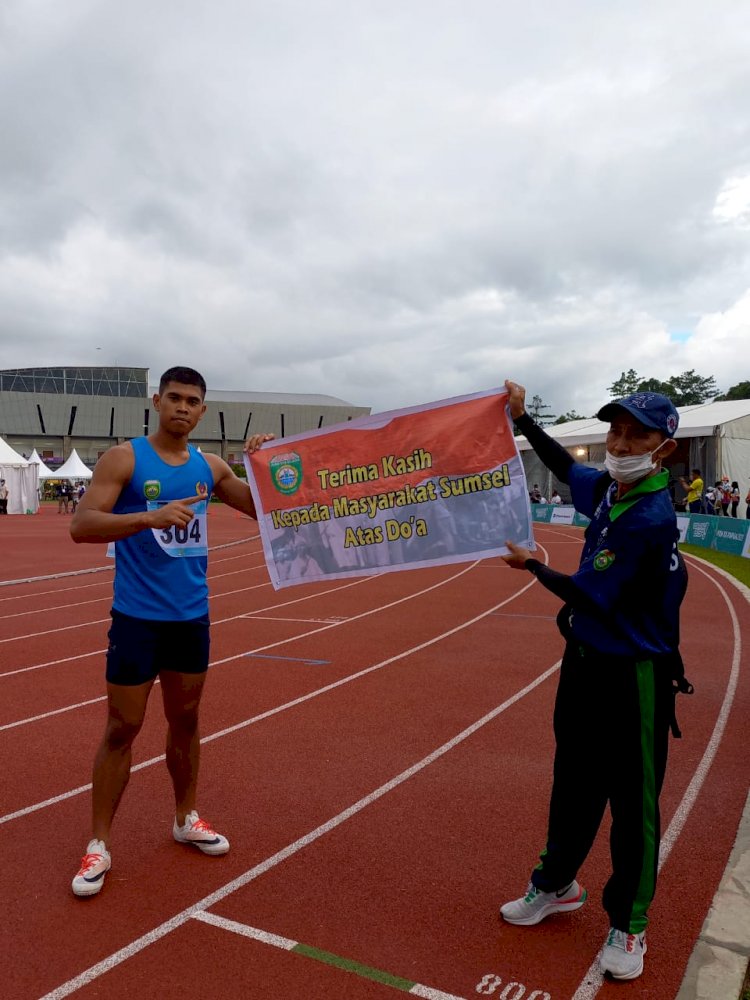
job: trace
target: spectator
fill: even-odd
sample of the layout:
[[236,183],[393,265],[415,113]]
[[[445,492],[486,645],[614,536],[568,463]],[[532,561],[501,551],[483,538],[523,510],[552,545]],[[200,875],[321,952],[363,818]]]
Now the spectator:
[[550,499],[550,503],[554,505],[559,505],[563,503],[562,497],[556,489],[552,491],[552,494]]
[[728,476],[724,475],[719,485],[719,502],[721,510],[721,514],[724,516],[729,516],[729,508],[731,500],[731,489]]
[[5,479],[0,479],[0,515],[7,515],[8,511],[7,508],[8,506],[9,492]]
[[721,495],[721,484],[718,480],[714,485],[706,490],[704,495],[705,509],[705,513],[713,515],[721,515],[721,505],[720,501]]
[[737,511],[740,498],[740,493],[738,481],[733,481],[731,484],[730,498],[731,504],[731,516],[735,518],[738,516]]
[[750,520],[750,489],[749,489],[745,499],[746,505],[746,518]]
[[692,479],[689,483],[684,477],[680,477],[680,482],[687,493],[686,501],[688,513],[701,513],[702,499],[704,484],[700,469],[692,469]]
[[64,512],[69,514],[70,484],[66,481],[62,481],[57,484],[55,494],[58,501],[58,514]]

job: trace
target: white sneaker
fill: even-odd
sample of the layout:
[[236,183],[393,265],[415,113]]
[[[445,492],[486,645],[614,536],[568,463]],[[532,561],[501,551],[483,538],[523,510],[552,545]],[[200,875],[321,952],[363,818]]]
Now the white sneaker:
[[104,883],[104,878],[111,865],[111,857],[102,840],[92,839],[87,846],[86,853],[82,859],[80,869],[72,881],[72,890],[75,895],[82,897],[95,895],[100,891]]
[[639,977],[643,970],[643,957],[647,950],[645,938],[645,932],[638,934],[631,934],[611,927],[600,957],[600,968],[602,973],[609,973],[614,978],[620,980],[629,980]]
[[213,830],[207,822],[199,818],[199,814],[195,810],[186,815],[184,825],[180,827],[175,819],[173,830],[174,839],[178,842],[192,845],[209,855],[223,855],[229,851],[229,841],[224,837]]
[[558,891],[542,892],[530,882],[525,896],[505,904],[500,909],[501,916],[509,923],[520,925],[535,925],[550,914],[573,911],[581,907],[587,898],[587,892],[574,880],[570,885]]

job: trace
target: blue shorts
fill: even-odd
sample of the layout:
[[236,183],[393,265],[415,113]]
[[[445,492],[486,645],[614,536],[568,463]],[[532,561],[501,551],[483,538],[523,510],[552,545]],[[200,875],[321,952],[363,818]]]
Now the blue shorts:
[[154,680],[162,670],[193,674],[205,673],[209,666],[209,616],[183,621],[160,621],[132,617],[112,609],[112,624],[108,633],[109,643],[106,658],[106,680],[112,684],[134,686]]

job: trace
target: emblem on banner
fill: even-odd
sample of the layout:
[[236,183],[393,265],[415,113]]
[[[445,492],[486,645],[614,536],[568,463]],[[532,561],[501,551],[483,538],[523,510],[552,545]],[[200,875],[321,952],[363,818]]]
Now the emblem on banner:
[[276,456],[270,461],[269,466],[272,481],[276,489],[283,494],[288,495],[295,493],[301,484],[302,478],[302,462],[300,456],[294,452]]
[[161,490],[161,485],[159,480],[149,480],[144,483],[143,492],[147,500],[155,500],[159,497]]

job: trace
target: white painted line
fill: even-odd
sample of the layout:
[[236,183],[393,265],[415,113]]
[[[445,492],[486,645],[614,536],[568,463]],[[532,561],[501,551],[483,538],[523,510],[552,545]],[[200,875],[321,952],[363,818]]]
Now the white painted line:
[[[284,607],[323,596],[371,581],[377,577],[365,577],[356,581],[330,588],[324,591],[311,594],[275,605],[271,605],[266,609],[260,609],[261,611]],[[55,666],[93,655],[105,653],[107,649],[102,649],[83,654],[59,659],[0,673],[0,679],[18,674],[35,670],[50,666]],[[242,612],[240,614],[212,621],[211,625],[212,629],[219,625],[247,618],[248,612]],[[248,590],[271,586],[270,582],[242,589]],[[229,594],[239,593],[244,591],[233,591]],[[227,596],[225,593],[216,596]],[[447,582],[454,577],[449,577]]]
[[[255,724],[291,708],[295,707],[428,647],[472,625],[491,614],[498,608],[512,601],[537,583],[533,577],[530,582],[506,599],[477,616],[446,632],[384,660],[267,711],[202,738],[201,744],[208,743]],[[20,809],[0,817],[0,825],[22,817],[88,791],[92,788],[91,783]],[[384,606],[364,612],[352,619],[361,618],[428,592],[470,571],[473,567],[469,566],[445,580]],[[256,653],[287,644],[291,639],[284,639],[216,661],[213,666],[247,657],[249,652]],[[166,755],[162,754],[132,766],[131,773],[150,767],[164,760]],[[346,623],[338,623],[311,630],[296,638],[302,638]]]
[[[670,854],[694,805],[718,750],[735,696],[738,681],[742,647],[740,627],[735,610],[724,587],[696,563],[691,562],[691,566],[696,569],[714,584],[721,594],[728,608],[733,627],[734,649],[730,674],[725,694],[714,728],[703,755],[662,839],[660,847],[658,868],[659,872]],[[604,982],[604,978],[599,969],[599,952],[571,1000],[593,1000]]]
[[[296,941],[203,911],[192,914],[192,918],[216,927],[265,944],[288,951],[295,949],[301,943]],[[408,992],[425,1000],[464,1000],[464,998],[416,983]],[[319,949],[312,947],[313,954],[301,953],[300,957],[316,960],[314,952]],[[346,970],[340,965],[340,971],[352,972],[356,974],[356,970]]]
[[[10,580],[0,580],[0,587],[11,586],[57,579],[61,579],[113,570],[115,564],[112,562],[106,565],[101,566],[30,577]],[[221,544],[209,548],[209,553],[223,549],[232,547],[259,539],[259,534],[247,538]],[[216,560],[219,562],[228,560]]]
[[268,932],[201,910],[192,914],[192,918],[239,935],[285,950],[289,951],[296,947],[299,942]]
[[0,673],[0,680],[4,678],[44,668],[74,661],[106,653],[106,648],[85,653],[37,664]]
[[420,984],[416,984],[409,992],[412,995],[424,998],[424,1000],[465,1000],[455,995],[446,993],[442,991],[430,988]]
[[120,964],[166,936],[200,912],[208,909],[313,843],[413,777],[471,736],[531,692],[555,673],[559,667],[559,661],[522,689],[424,758],[335,816],[220,888],[68,981],[44,996],[40,1000],[61,1000],[94,981]]
[[97,703],[105,701],[108,696],[104,695],[93,699],[70,705],[31,717],[0,725],[0,732],[35,722]]

